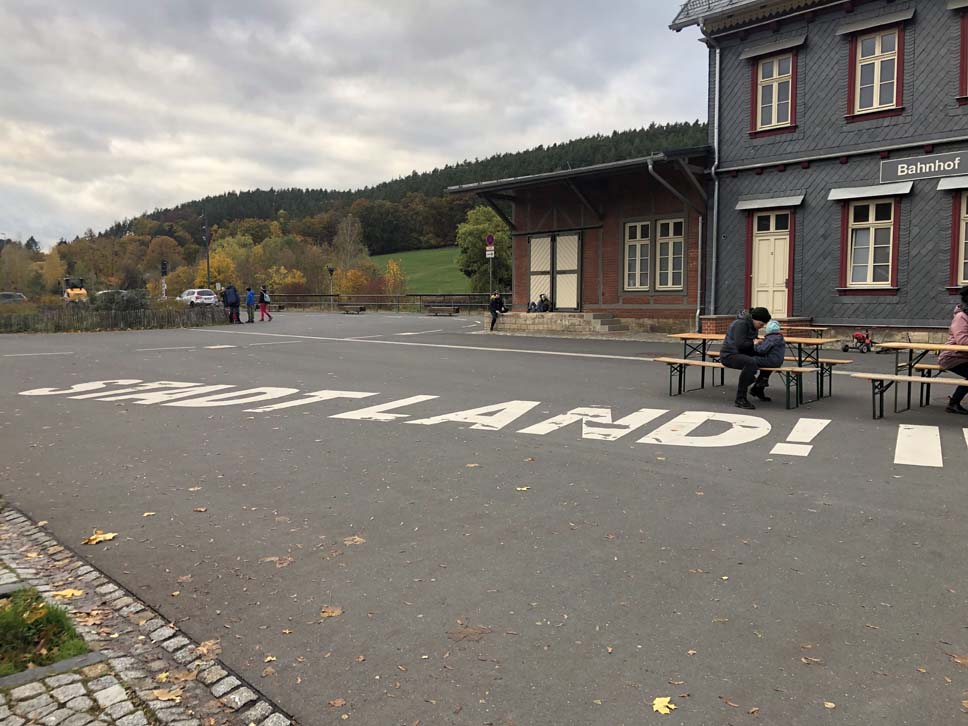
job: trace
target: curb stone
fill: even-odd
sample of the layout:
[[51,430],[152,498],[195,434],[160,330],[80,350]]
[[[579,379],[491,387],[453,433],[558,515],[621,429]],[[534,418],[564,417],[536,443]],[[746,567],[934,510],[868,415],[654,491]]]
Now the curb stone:
[[[198,654],[198,644],[124,588],[62,544],[20,512],[7,505],[0,512],[0,585],[33,586],[46,596],[56,589],[75,588],[85,592],[79,599],[50,601],[67,609],[75,620],[75,628],[87,643],[92,653],[51,666],[18,673],[11,682],[0,681],[0,703],[11,709],[3,724],[49,723],[65,726],[89,722],[92,714],[82,715],[99,703],[98,723],[114,723],[118,726],[148,726],[161,723],[182,726],[299,726],[290,715],[220,660]],[[186,671],[198,676],[178,684],[156,682],[149,674],[163,670]],[[154,692],[182,688],[180,700],[160,700]],[[94,626],[76,622],[79,613],[98,615]]]

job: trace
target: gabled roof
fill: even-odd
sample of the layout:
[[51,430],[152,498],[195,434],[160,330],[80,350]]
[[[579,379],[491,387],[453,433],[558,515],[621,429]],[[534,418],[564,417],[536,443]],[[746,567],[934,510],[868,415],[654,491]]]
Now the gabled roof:
[[517,188],[576,178],[606,174],[614,172],[631,170],[647,166],[652,163],[681,159],[698,158],[704,159],[709,151],[709,147],[696,147],[658,152],[648,156],[581,167],[554,171],[525,176],[451,186],[446,189],[446,193],[490,192],[505,191]]
[[705,32],[711,29],[717,30],[753,21],[765,19],[814,4],[819,4],[820,0],[686,0],[676,17],[670,25],[671,29],[678,31],[692,25],[700,25]]

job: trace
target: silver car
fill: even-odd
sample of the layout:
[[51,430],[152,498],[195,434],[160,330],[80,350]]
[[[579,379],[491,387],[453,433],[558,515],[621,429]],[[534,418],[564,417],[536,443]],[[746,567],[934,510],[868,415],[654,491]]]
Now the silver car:
[[190,289],[185,291],[176,299],[191,306],[200,305],[216,305],[218,302],[218,298],[214,291],[207,289]]

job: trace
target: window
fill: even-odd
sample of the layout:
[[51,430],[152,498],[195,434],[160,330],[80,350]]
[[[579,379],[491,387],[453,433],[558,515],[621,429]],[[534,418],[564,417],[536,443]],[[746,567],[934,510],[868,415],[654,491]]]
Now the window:
[[852,103],[851,113],[859,114],[892,109],[900,107],[900,46],[902,35],[900,28],[896,27],[866,35],[858,36],[853,40],[852,47],[855,55],[853,72]]
[[679,290],[683,288],[683,279],[684,223],[681,219],[658,222],[657,250],[658,268],[657,290]]
[[625,285],[625,290],[649,290],[650,282],[651,254],[651,226],[650,222],[626,224],[625,253],[626,276]]
[[790,216],[788,212],[779,212],[775,213],[771,213],[755,214],[754,229],[756,233],[784,232],[789,230]]
[[848,230],[847,287],[867,287],[882,286],[887,287],[892,285],[892,267],[894,251],[894,203],[890,200],[882,201],[861,201],[850,203],[848,211]]
[[958,204],[958,222],[959,248],[958,279],[957,281],[959,285],[964,285],[968,284],[968,254],[966,254],[966,246],[968,246],[968,192],[962,192]]
[[961,13],[960,22],[960,55],[959,78],[959,102],[962,106],[968,103],[968,10]]
[[760,60],[756,65],[756,93],[755,97],[756,111],[755,130],[759,131],[790,126],[793,122],[793,85],[795,57],[792,53]]

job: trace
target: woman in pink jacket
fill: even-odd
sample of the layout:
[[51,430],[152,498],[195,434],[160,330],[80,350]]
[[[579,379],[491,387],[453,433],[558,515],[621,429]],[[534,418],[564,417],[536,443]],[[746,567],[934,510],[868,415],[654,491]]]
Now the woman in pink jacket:
[[[962,302],[955,308],[948,339],[947,344],[952,345],[968,345],[968,285],[959,290]],[[942,351],[939,357],[939,365],[943,370],[950,371],[968,379],[968,352],[952,351]],[[968,414],[968,410],[960,404],[968,392],[968,386],[958,386],[950,398],[946,409],[948,413]]]

